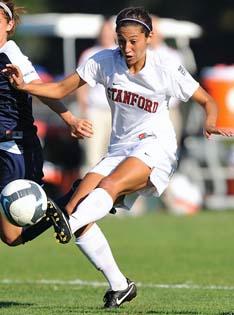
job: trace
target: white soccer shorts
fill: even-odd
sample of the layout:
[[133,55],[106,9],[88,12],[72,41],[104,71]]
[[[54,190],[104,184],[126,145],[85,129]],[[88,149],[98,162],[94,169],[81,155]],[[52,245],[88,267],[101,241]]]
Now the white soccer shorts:
[[153,190],[151,186],[147,187],[137,192],[141,195],[153,195],[158,197],[161,195],[168,185],[169,181],[177,166],[176,145],[172,145],[165,148],[155,136],[149,136],[130,145],[129,147],[123,146],[124,147],[116,152],[109,153],[94,167],[89,171],[100,174],[104,176],[108,175],[125,159],[130,156],[138,158],[142,161],[153,170],[150,175],[150,181],[153,185]]

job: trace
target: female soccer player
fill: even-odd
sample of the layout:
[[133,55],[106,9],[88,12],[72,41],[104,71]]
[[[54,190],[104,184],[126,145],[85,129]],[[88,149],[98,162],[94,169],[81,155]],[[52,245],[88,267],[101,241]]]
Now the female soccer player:
[[[33,180],[42,185],[43,172],[42,170],[43,162],[42,149],[37,135],[37,131],[32,114],[32,99],[27,92],[15,90],[11,85],[7,77],[1,71],[0,76],[1,91],[0,98],[0,192],[11,181],[22,178]],[[19,22],[19,15],[23,8],[15,7],[14,1],[0,1],[0,70],[4,69],[6,64],[11,63],[18,65],[22,72],[25,82],[42,83],[33,66],[26,56],[24,56],[14,41],[8,40],[9,36],[13,34],[16,27]],[[73,116],[71,112],[67,110],[61,102],[44,98],[39,98],[62,118],[69,127],[73,136],[78,137],[91,136],[92,132],[90,122],[86,120],[80,120]],[[35,237],[35,227],[25,230],[15,226],[8,222],[4,216],[0,215],[0,237],[3,242],[11,246],[15,246],[27,241]],[[37,234],[43,231],[42,222],[40,224],[42,230],[36,232]],[[44,227],[45,228],[49,225],[49,221]]]
[[70,226],[76,237],[76,244],[96,267],[101,270],[109,282],[110,288],[104,296],[105,308],[117,307],[136,296],[136,287],[134,283],[123,276],[115,262],[106,239],[95,222],[108,214],[117,200],[124,202],[124,196],[135,192],[160,196],[165,189],[176,167],[176,137],[170,120],[167,106],[171,97],[175,97],[185,102],[191,98],[205,109],[204,135],[208,138],[213,134],[232,136],[231,132],[216,127],[217,109],[214,101],[199,85],[181,65],[176,64],[172,68],[170,62],[162,57],[159,59],[155,53],[147,48],[152,36],[152,24],[150,16],[144,9],[132,7],[123,10],[117,15],[116,27],[119,48],[104,50],[96,54],[78,68],[74,73],[58,83],[40,84],[24,83],[19,71],[15,66],[9,65],[5,71],[9,74],[11,82],[19,89],[40,96],[44,96],[59,99],[87,83],[92,86],[100,82],[105,88],[107,97],[112,113],[112,131],[110,143],[107,155],[86,175],[65,208],[70,215]]

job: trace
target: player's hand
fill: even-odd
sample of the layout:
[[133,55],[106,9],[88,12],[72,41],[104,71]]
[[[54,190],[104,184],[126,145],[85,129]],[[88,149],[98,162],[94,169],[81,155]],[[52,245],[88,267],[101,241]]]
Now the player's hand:
[[224,136],[229,137],[233,137],[234,135],[234,127],[233,129],[229,128],[220,128],[213,126],[206,125],[204,128],[204,136],[208,139],[210,139],[212,134]]
[[73,117],[73,118],[69,124],[71,135],[72,136],[79,139],[90,138],[93,136],[93,130],[91,121],[90,121],[86,119],[79,119],[75,117]]
[[13,86],[17,89],[23,90],[25,84],[24,82],[22,73],[18,66],[11,64],[6,64],[6,68],[4,68],[1,72],[8,77],[9,80],[12,85]]

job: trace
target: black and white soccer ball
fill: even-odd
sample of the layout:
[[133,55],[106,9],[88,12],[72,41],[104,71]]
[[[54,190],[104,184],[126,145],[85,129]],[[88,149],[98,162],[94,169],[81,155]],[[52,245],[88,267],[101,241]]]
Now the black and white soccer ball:
[[23,227],[32,225],[38,222],[45,215],[47,207],[47,197],[45,192],[40,185],[33,181],[24,179],[19,179],[11,182],[5,186],[1,193],[0,198],[0,209],[11,224],[18,226]]

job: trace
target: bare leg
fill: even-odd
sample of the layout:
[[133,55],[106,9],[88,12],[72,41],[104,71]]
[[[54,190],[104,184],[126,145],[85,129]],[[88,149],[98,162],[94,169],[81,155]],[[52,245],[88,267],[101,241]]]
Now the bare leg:
[[4,216],[0,214],[0,237],[2,241],[6,244],[10,246],[16,246],[22,244],[21,234],[22,232],[22,228],[20,227],[15,226],[8,222],[8,221]]
[[73,195],[69,201],[66,206],[66,209],[69,215],[73,213],[77,206],[90,192],[96,188],[104,176],[96,173],[88,173],[83,179],[75,191]]
[[[118,267],[112,254],[111,249],[104,235],[100,229],[95,223],[91,222],[91,223],[84,226],[75,233],[76,238],[75,242],[77,246],[97,269],[102,272],[105,277],[109,283],[111,290],[122,290],[126,289],[127,285],[127,281],[125,277],[121,272]],[[103,177],[102,175],[94,173],[88,173],[85,177],[73,195],[66,208],[70,211],[71,215],[77,204],[81,203],[88,194],[93,191],[100,182]],[[92,210],[95,212],[95,205]]]
[[[115,200],[122,195],[134,192],[147,186],[151,169],[144,163],[140,160],[134,157],[129,157],[117,166],[115,170],[108,176],[102,178],[97,188],[92,191],[82,202],[80,202],[75,212],[71,213],[70,222],[71,228],[74,233],[81,228],[104,217],[111,209]],[[77,196],[75,191],[74,197],[70,202],[77,201]],[[87,181],[93,182],[91,178],[95,176],[91,174]],[[79,198],[81,199],[81,195],[79,194]],[[71,206],[74,207],[75,203]],[[84,193],[82,197],[85,197]]]

